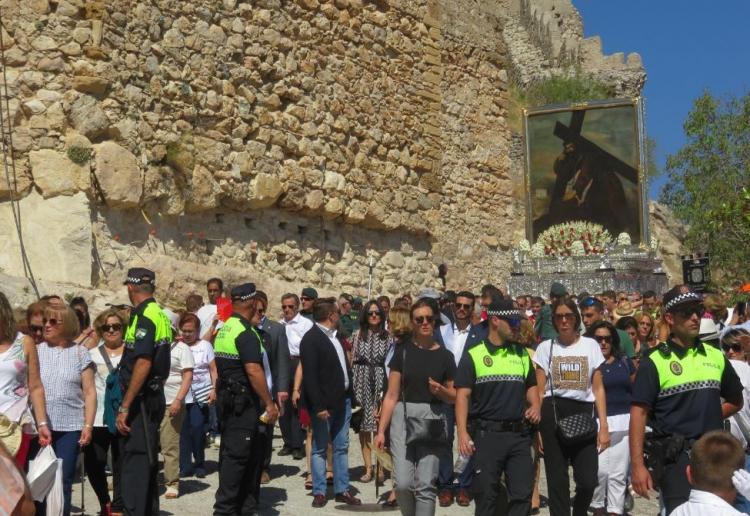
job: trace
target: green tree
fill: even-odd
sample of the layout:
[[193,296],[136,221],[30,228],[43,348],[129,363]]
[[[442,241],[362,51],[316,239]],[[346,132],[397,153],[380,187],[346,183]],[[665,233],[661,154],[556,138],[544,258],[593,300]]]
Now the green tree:
[[686,246],[693,251],[709,251],[712,259],[712,278],[718,285],[729,285],[748,278],[748,264],[750,260],[750,91],[742,97],[722,101],[705,92],[696,101],[684,125],[687,142],[677,153],[668,157],[666,165],[667,182],[662,191],[661,198],[688,227]]

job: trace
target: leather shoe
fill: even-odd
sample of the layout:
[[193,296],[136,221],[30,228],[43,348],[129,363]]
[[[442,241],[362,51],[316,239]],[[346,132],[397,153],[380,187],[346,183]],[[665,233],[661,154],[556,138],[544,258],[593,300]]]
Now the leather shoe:
[[456,502],[459,506],[466,507],[470,505],[471,499],[468,492],[464,489],[459,489],[456,495]]
[[448,489],[444,489],[439,492],[438,497],[440,507],[448,507],[452,505],[454,500],[452,491]]
[[279,456],[286,456],[292,454],[292,450],[290,447],[284,446],[277,452],[278,457]]
[[326,496],[322,494],[317,494],[319,495],[314,495],[312,505],[312,507],[316,508],[320,508],[325,506],[327,502]]
[[343,491],[345,492],[340,493],[335,496],[335,502],[342,502],[348,505],[361,505],[361,500],[355,497],[348,491]]
[[300,449],[296,449],[292,451],[292,456],[294,460],[300,460],[304,458],[305,458],[305,452]]

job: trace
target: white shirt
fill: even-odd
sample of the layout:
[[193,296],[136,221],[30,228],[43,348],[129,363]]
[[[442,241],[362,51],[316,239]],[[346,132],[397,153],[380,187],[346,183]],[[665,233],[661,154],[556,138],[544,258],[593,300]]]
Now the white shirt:
[[566,346],[562,345],[555,339],[551,365],[552,373],[550,382],[550,353],[553,340],[547,340],[540,343],[533,357],[534,362],[547,373],[545,397],[551,396],[550,383],[553,383],[555,396],[588,402],[594,402],[594,396],[591,385],[593,374],[598,367],[605,361],[598,343],[594,339],[586,337],[580,337],[576,343]]
[[731,434],[738,439],[745,449],[750,443],[750,366],[745,362],[737,360],[729,360],[729,361],[740,380],[743,387],[743,395],[744,403],[742,408],[736,413],[729,418]]
[[299,313],[297,313],[293,319],[289,321],[282,319],[279,322],[285,326],[290,356],[295,357],[299,357],[299,349],[302,338],[313,325],[311,321]]
[[210,364],[215,360],[215,356],[213,347],[208,341],[200,340],[189,347],[193,355],[194,363],[192,385],[192,391],[198,391],[204,389],[211,385]]
[[[164,386],[164,393],[167,406],[174,401],[179,391],[182,381],[182,374],[183,370],[194,368],[194,358],[191,349],[184,342],[179,342],[171,349],[170,356],[170,372]],[[183,403],[192,403],[193,399],[191,390],[189,388]]]
[[[195,314],[199,319],[201,323],[199,338],[202,339],[206,334],[210,328],[217,313],[217,304],[207,304],[200,307]],[[216,329],[223,327],[223,322],[219,321],[217,323]]]
[[676,508],[671,514],[671,516],[734,516],[743,514],[735,509],[723,499],[709,492],[693,489],[690,492],[689,500]]
[[458,329],[455,323],[442,326],[441,331],[446,348],[453,353],[457,367],[464,352],[465,344],[471,327],[471,323],[463,330]]
[[337,330],[332,330],[320,324],[316,323],[319,328],[324,332],[331,342],[336,350],[343,373],[345,381],[345,390],[348,390],[349,386],[349,379],[346,364],[346,360],[343,347],[336,336]]

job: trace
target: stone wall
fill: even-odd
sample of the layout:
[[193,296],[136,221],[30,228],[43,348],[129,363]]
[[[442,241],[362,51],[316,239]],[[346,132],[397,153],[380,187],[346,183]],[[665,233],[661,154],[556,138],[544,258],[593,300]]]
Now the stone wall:
[[[508,249],[523,236],[523,212],[518,201],[523,177],[510,169],[515,148],[507,123],[507,82],[522,59],[511,35],[520,32],[546,63],[571,50],[554,42],[577,31],[555,33],[546,19],[538,20],[530,0],[518,5],[473,0],[221,0],[0,0],[6,31],[3,35],[18,189],[21,198],[30,261],[38,278],[114,289],[128,266],[146,264],[157,269],[171,299],[178,300],[210,275],[252,279],[286,289],[312,283],[324,291],[365,293],[370,263],[374,263],[374,292],[395,294],[437,284],[436,265],[449,264],[448,287],[456,288],[500,281],[509,269]],[[47,246],[41,229],[54,220],[74,244]],[[5,273],[23,275],[17,258],[0,259]],[[606,59],[596,65],[616,76],[622,70]],[[9,199],[9,185],[0,179],[0,199]],[[15,231],[6,216],[2,235]],[[584,63],[591,54],[579,51],[576,58]]]

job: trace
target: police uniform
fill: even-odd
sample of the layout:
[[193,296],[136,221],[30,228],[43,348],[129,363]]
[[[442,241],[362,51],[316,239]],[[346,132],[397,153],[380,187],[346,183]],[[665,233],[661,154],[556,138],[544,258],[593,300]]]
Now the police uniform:
[[[696,337],[694,344],[686,348],[670,340],[651,349],[641,361],[633,387],[633,403],[645,406],[649,409],[649,425],[653,432],[647,435],[644,448],[649,457],[647,463],[654,474],[654,482],[659,488],[668,514],[679,505],[689,500],[690,487],[685,472],[689,459],[689,450],[692,444],[706,432],[723,429],[722,399],[742,399],[742,384],[723,353],[715,348],[702,342]],[[695,294],[689,293],[676,297],[684,302],[700,302]],[[668,310],[676,305],[667,303],[664,308]]]
[[454,387],[472,389],[468,417],[468,429],[476,448],[472,457],[475,474],[473,485],[476,506],[475,515],[495,515],[498,504],[505,505],[500,482],[503,472],[506,478],[508,506],[507,515],[529,515],[534,473],[531,452],[531,430],[524,421],[527,390],[536,385],[534,369],[527,351],[520,345],[509,342],[497,347],[485,339],[465,352],[460,361]]
[[[255,513],[258,500],[258,479],[263,463],[264,453],[262,440],[258,438],[259,418],[262,413],[260,399],[252,387],[245,369],[246,364],[255,363],[263,367],[262,359],[263,349],[261,336],[248,320],[234,312],[218,332],[214,342],[215,358],[218,375],[217,396],[217,410],[221,433],[221,440],[219,456],[219,485],[216,493],[214,515],[242,515]],[[253,284],[245,284],[232,290],[232,298],[243,300],[253,297],[256,291]]]
[[[157,459],[159,427],[164,415],[165,405],[163,385],[169,373],[170,361],[170,344],[173,339],[171,324],[167,316],[152,297],[140,303],[132,312],[129,323],[124,335],[124,348],[119,375],[123,392],[127,392],[137,358],[151,359],[151,367],[149,375],[141,390],[127,410],[130,433],[122,439],[121,480],[122,499],[126,514],[141,515],[159,514],[158,485],[157,481],[158,463]],[[154,273],[146,269],[136,268],[129,270],[126,284],[153,284],[155,277]]]

